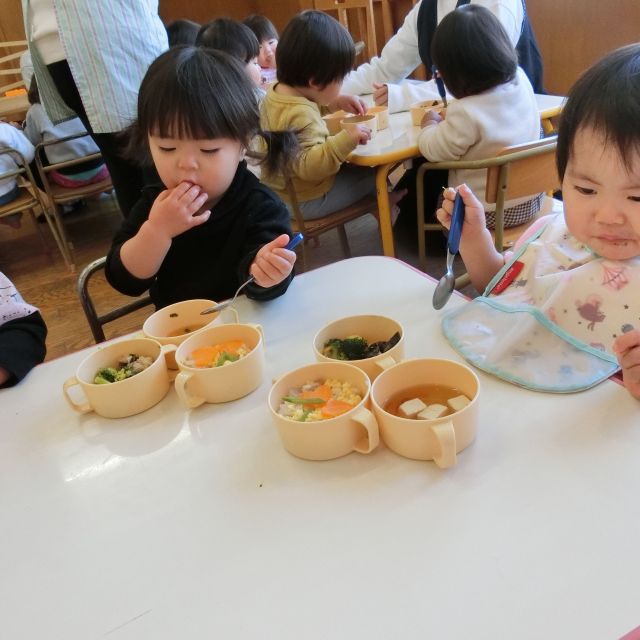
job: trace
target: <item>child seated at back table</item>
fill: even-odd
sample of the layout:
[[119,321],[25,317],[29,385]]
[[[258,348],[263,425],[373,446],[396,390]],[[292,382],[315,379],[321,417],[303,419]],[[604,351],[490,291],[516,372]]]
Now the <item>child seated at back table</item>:
[[235,59],[221,51],[183,46],[170,49],[153,62],[143,80],[138,97],[138,119],[132,130],[132,149],[142,150],[152,158],[162,183],[148,187],[116,235],[107,258],[106,275],[111,285],[124,294],[138,296],[148,289],[157,308],[191,298],[219,300],[231,297],[250,274],[256,279],[244,289],[248,297],[258,300],[270,300],[284,293],[291,280],[296,253],[285,249],[291,233],[288,211],[283,202],[248,171],[244,158],[251,140],[258,134],[268,141],[266,161],[274,172],[296,146],[294,134],[264,132],[259,129],[259,114],[253,88],[242,65]]
[[[434,162],[457,160],[475,160],[493,157],[504,147],[531,141],[540,137],[540,122],[537,104],[531,83],[517,63],[517,53],[500,21],[482,5],[470,4],[461,7],[445,16],[434,33],[431,50],[432,60],[448,91],[456,99],[449,102],[445,119],[435,111],[427,112],[422,124],[424,128],[418,139],[419,150],[427,160]],[[505,202],[504,228],[520,225],[532,219],[539,212],[543,193]],[[487,169],[475,170],[450,170],[448,176],[448,184],[456,185],[464,182],[480,197],[484,197]],[[425,176],[425,213],[434,215],[443,186],[430,171]],[[494,228],[495,205],[482,202],[488,228]]]
[[[31,162],[34,157],[35,149],[18,125],[0,121],[0,147],[13,149],[19,152],[27,163]],[[17,199],[20,194],[20,188],[15,177],[0,178],[0,206],[8,204]],[[0,176],[14,171],[19,168],[18,158],[14,154],[4,153],[0,155]],[[21,212],[8,216],[0,217],[0,223],[18,229],[21,225]]]
[[258,62],[261,68],[262,86],[266,89],[268,85],[276,80],[276,53],[279,37],[276,29],[269,19],[264,15],[253,14],[244,19],[243,23],[252,30],[258,41],[259,45],[259,49]]
[[[87,132],[80,119],[76,117],[54,126],[41,103],[35,76],[31,80],[28,96],[31,105],[26,116],[24,133],[34,146],[42,142],[48,142]],[[73,188],[99,182],[109,178],[109,173],[102,157],[65,168],[48,172],[51,181],[64,187]],[[60,163],[99,153],[99,149],[91,137],[86,136],[48,146],[44,150],[43,165]],[[45,189],[34,161],[31,168],[34,178],[40,189]]]
[[196,46],[207,47],[223,51],[243,62],[247,73],[252,82],[258,89],[259,98],[264,97],[264,92],[260,67],[258,63],[259,43],[253,32],[245,25],[238,21],[228,18],[218,18],[202,26],[196,39]]
[[[514,255],[506,257],[496,251],[485,223],[482,204],[465,184],[458,188],[466,206],[460,251],[474,286],[485,294],[445,318],[442,325],[446,335],[463,355],[477,366],[523,386],[546,391],[576,391],[595,385],[622,367],[624,384],[633,396],[640,399],[640,230],[640,45],[636,44],[616,50],[590,68],[571,89],[560,120],[556,163],[561,181],[565,213],[538,219],[515,245]],[[437,217],[448,229],[455,192],[449,188]]]
[[[301,151],[289,167],[292,181],[303,217],[310,220],[321,217],[355,203],[368,195],[376,195],[375,172],[373,168],[344,164],[348,156],[358,145],[366,143],[371,138],[371,130],[362,124],[349,131],[344,130],[330,136],[320,110],[327,107],[329,111],[343,110],[357,114],[365,113],[365,104],[358,97],[339,95],[344,76],[352,68],[355,54],[353,41],[348,31],[333,18],[320,11],[304,11],[291,20],[284,31],[276,52],[278,81],[270,86],[261,105],[261,122],[263,129],[298,132]],[[285,175],[264,170],[261,179],[285,200],[289,200]],[[395,194],[394,199],[398,199],[403,194]]]

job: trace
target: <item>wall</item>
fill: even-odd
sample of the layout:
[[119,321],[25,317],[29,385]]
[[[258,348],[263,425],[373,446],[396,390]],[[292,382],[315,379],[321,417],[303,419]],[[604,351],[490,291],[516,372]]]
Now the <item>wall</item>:
[[545,87],[550,94],[565,95],[572,84],[583,71],[606,53],[620,46],[640,41],[640,1],[634,0],[528,0],[527,5],[531,21],[543,55],[545,67]]
[[[550,93],[565,94],[580,73],[605,53],[617,47],[640,40],[640,0],[528,0],[528,10],[545,61],[545,85]],[[240,19],[251,13],[267,13],[278,29],[282,30],[289,18],[302,8],[310,8],[313,0],[193,0],[160,0],[160,14],[166,22],[182,17],[205,22],[217,16],[226,15]],[[24,39],[20,0],[0,0],[2,7],[0,14],[0,41]],[[391,0],[395,26],[401,25],[404,16],[412,5],[412,0]],[[379,16],[379,6],[376,6],[376,16]],[[382,43],[382,35],[379,31],[379,39]]]

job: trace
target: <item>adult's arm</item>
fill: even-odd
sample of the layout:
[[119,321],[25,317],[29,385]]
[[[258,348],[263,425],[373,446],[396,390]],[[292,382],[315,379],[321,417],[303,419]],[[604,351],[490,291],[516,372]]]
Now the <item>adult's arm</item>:
[[402,25],[394,36],[386,43],[379,57],[374,57],[368,62],[361,65],[356,69],[348,74],[343,83],[342,92],[348,94],[367,94],[373,91],[373,83],[396,83],[406,78],[421,62],[418,47],[417,19],[420,3],[417,3],[407,15]]

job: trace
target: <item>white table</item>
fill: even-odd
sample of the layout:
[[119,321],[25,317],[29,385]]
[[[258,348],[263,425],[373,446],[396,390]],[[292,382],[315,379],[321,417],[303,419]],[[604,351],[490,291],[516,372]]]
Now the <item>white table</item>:
[[[428,462],[409,461],[381,447],[369,456],[354,454],[331,462],[308,462],[291,457],[282,447],[265,405],[271,377],[312,361],[311,337],[325,322],[345,315],[370,312],[390,315],[405,325],[407,356],[458,357],[439,333],[441,313],[430,309],[433,281],[390,257],[351,258],[297,277],[284,297],[262,305],[242,299],[237,306],[243,320],[261,322],[266,336],[268,367],[265,383],[249,397],[227,405],[206,405],[189,413],[182,410],[173,389],[159,405],[144,414],[119,421],[76,415],[65,403],[60,388],[88,350],[40,366],[18,387],[0,392],[3,414],[0,435],[0,637],[10,639],[276,638],[280,639],[499,638],[616,638],[640,624],[640,507],[640,404],[612,381],[579,395],[557,396],[523,391],[481,373],[481,424],[476,442],[459,455],[458,467],[445,471]],[[446,310],[466,302],[455,296]]]

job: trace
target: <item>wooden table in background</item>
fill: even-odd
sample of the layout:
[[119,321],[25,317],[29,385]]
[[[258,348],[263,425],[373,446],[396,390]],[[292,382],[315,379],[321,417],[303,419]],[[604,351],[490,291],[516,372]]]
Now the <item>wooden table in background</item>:
[[[409,112],[401,112],[389,115],[389,128],[377,133],[374,139],[365,145],[360,145],[349,157],[349,162],[361,166],[376,167],[376,182],[381,240],[384,254],[393,258],[395,254],[389,197],[387,189],[387,180],[389,172],[400,163],[420,156],[417,140],[421,130],[419,126],[413,126]],[[565,96],[542,95],[536,94],[543,129],[547,132],[551,125],[549,120],[561,112]],[[371,96],[362,96],[369,105],[373,102]]]
[[7,120],[23,121],[30,106],[26,93],[15,96],[7,97],[0,97],[0,118]]

